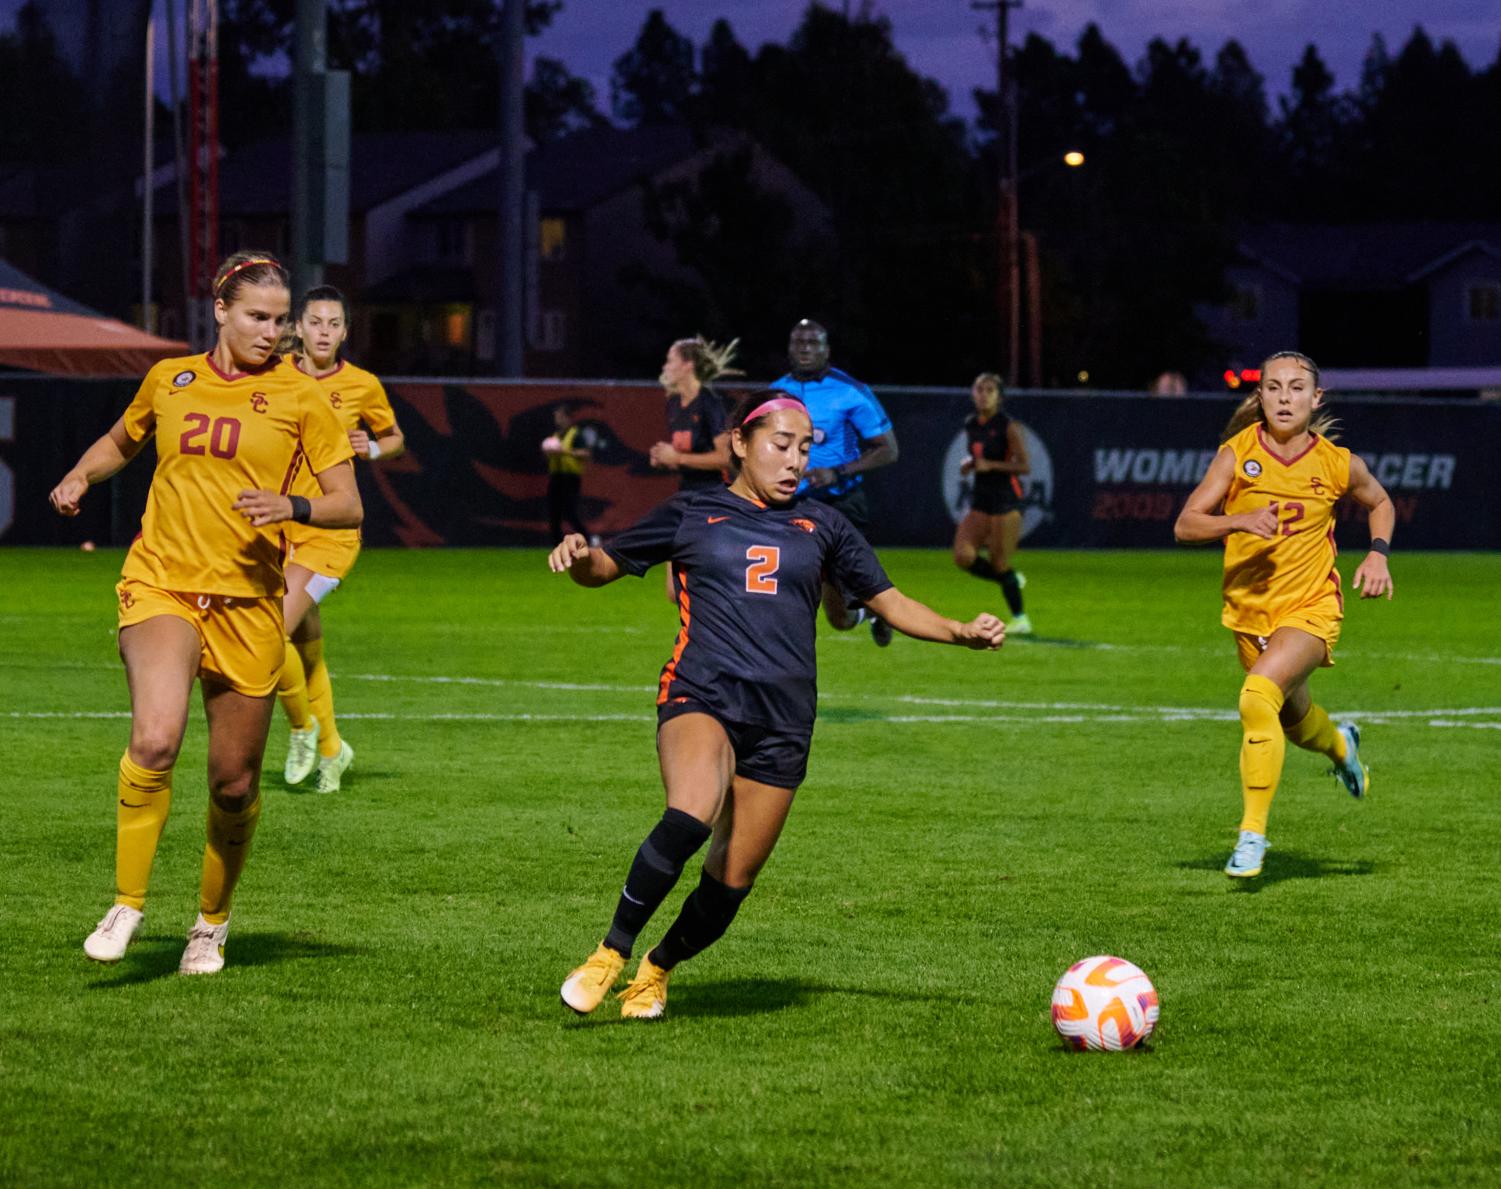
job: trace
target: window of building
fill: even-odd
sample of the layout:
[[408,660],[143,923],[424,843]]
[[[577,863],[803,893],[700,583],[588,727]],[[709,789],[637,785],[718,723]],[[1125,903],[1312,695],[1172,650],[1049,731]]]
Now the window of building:
[[562,351],[566,345],[566,313],[558,310],[543,310],[541,316],[540,334],[537,349],[545,351]]
[[1501,320],[1501,284],[1493,282],[1483,282],[1469,284],[1466,289],[1465,306],[1468,321],[1475,323],[1493,323]]
[[566,256],[566,221],[560,217],[547,217],[540,220],[539,254],[542,259],[552,261],[563,260]]
[[467,306],[451,306],[444,311],[442,322],[442,337],[447,346],[455,348],[467,347],[469,340],[471,309]]
[[1257,323],[1261,320],[1262,304],[1262,286],[1251,284],[1238,284],[1233,287],[1230,303],[1230,313],[1233,321],[1243,324]]
[[465,263],[468,259],[468,222],[461,218],[444,218],[437,221],[434,228],[435,240],[435,258],[441,261],[459,263]]

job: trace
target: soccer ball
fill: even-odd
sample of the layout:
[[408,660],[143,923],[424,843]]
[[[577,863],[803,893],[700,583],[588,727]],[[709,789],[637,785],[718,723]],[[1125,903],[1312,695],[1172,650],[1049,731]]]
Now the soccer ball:
[[1067,1046],[1078,1049],[1121,1051],[1141,1044],[1152,1034],[1159,1017],[1159,994],[1143,970],[1119,957],[1101,955],[1084,958],[1068,968],[1055,985],[1052,997],[1052,1021]]

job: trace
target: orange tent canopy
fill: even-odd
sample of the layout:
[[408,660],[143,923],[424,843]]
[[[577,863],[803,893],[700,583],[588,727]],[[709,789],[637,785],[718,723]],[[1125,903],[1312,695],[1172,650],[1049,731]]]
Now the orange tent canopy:
[[159,338],[96,312],[52,290],[5,262],[0,260],[0,365],[69,376],[92,377],[139,376],[160,359],[189,353],[188,344]]

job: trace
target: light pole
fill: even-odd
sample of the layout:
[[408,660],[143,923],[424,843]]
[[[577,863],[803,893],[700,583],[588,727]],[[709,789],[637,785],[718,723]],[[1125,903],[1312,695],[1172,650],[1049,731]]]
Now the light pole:
[[1009,51],[1009,11],[1023,7],[1023,0],[971,0],[972,10],[996,13],[997,29],[997,116],[996,120],[998,173],[997,233],[999,249],[999,272],[997,294],[999,342],[1004,349],[1008,385],[1014,386],[1017,382],[1020,341],[1019,274],[1019,228],[1016,199],[1016,112],[1007,66]]

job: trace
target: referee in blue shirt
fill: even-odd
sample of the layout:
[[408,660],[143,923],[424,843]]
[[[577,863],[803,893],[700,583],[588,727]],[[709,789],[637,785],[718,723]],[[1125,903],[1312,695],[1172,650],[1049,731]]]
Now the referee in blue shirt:
[[[790,371],[772,385],[797,397],[806,405],[815,431],[807,471],[798,495],[809,496],[838,509],[869,540],[869,510],[864,484],[864,474],[898,460],[898,446],[891,420],[870,388],[829,363],[829,343],[826,328],[806,318],[794,325],[789,342]],[[869,617],[874,641],[883,648],[891,642],[892,630],[885,622],[840,592],[839,597],[825,599],[825,612],[832,626],[847,631]]]

